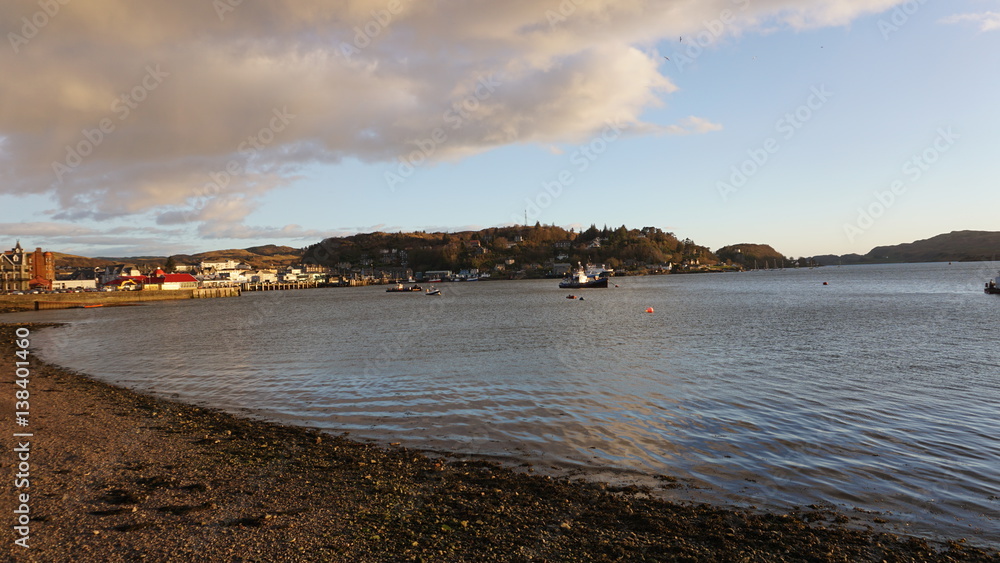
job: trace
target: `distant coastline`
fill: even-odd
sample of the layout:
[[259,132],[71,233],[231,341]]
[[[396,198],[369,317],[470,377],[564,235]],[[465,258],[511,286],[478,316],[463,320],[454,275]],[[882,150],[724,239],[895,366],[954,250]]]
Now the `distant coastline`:
[[821,265],[833,265],[897,263],[994,261],[1000,254],[1000,232],[982,231],[956,231],[951,233],[943,234],[927,239],[890,246],[876,247],[866,254],[825,255],[815,256],[810,258]]
[[56,267],[64,276],[118,264],[129,264],[141,269],[184,267],[186,272],[207,261],[225,260],[268,271],[301,266],[318,267],[340,279],[379,279],[396,280],[419,279],[428,271],[453,272],[455,278],[512,279],[559,277],[579,262],[605,265],[619,276],[865,264],[992,261],[1000,254],[1000,231],[958,231],[908,243],[876,247],[865,254],[828,254],[797,258],[784,255],[769,244],[739,243],[713,250],[654,227],[599,229],[593,225],[582,232],[538,224],[457,232],[431,233],[393,233],[377,232],[329,238],[303,248],[272,245],[212,251],[189,255],[90,258],[54,252]]

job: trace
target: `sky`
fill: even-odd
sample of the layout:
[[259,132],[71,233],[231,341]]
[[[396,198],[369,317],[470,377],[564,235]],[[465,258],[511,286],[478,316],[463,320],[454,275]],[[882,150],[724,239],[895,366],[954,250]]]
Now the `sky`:
[[0,4],[0,74],[0,247],[22,246],[89,256],[165,255],[273,244],[304,247],[328,237],[375,231],[457,231],[538,222],[580,230],[590,226],[657,227],[713,249],[736,243],[768,243],[787,256],[866,253],[875,246],[908,242],[958,230],[1000,230],[997,159],[1000,154],[1000,0],[508,0],[504,1],[322,0],[43,0]]

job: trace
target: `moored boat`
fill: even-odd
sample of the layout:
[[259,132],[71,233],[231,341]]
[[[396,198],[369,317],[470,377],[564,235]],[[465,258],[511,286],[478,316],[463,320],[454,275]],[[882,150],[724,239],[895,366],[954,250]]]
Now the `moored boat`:
[[985,285],[984,292],[988,294],[1000,294],[1000,273],[998,273],[998,276],[994,279],[988,281]]
[[586,269],[579,265],[576,270],[566,276],[559,284],[560,288],[582,289],[587,288],[607,288],[609,283],[608,271],[601,268],[597,268],[590,266]]
[[419,285],[405,286],[402,284],[398,284],[392,288],[386,289],[386,292],[418,292],[423,290]]

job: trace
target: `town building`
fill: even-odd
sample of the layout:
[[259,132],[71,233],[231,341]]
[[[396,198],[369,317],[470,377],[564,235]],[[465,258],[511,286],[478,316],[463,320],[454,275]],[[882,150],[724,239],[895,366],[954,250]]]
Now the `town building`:
[[159,269],[157,269],[152,276],[148,277],[143,289],[175,290],[188,289],[195,289],[199,287],[199,282],[193,275],[186,273],[178,273],[168,274]]
[[190,274],[184,273],[167,274],[161,269],[157,269],[151,275],[123,276],[105,283],[105,287],[120,290],[137,290],[152,291],[161,290],[165,291],[187,289],[195,289],[199,287],[199,280]]
[[17,240],[16,246],[12,249],[4,252],[0,256],[0,291],[26,291],[34,289],[42,289],[51,290],[53,281],[55,277],[55,264],[54,255],[50,252],[43,252],[41,248],[36,248],[35,252],[26,252]]
[[260,284],[261,283],[277,283],[278,279],[277,271],[272,269],[264,269],[260,270],[254,270],[246,273],[250,283]]
[[97,279],[64,279],[62,280],[57,280],[53,281],[52,289],[60,290],[87,289],[97,289]]
[[101,285],[107,285],[116,279],[125,278],[132,278],[140,276],[141,273],[138,269],[131,265],[121,264],[107,266],[99,275],[99,281]]
[[236,270],[241,264],[235,260],[225,260],[223,261],[202,261],[200,264],[200,269],[204,272],[210,270]]

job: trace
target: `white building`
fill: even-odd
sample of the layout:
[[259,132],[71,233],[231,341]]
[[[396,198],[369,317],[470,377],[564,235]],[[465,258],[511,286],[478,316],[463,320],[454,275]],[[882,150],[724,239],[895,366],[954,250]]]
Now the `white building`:
[[200,263],[200,267],[203,272],[207,270],[213,270],[217,271],[224,270],[236,270],[240,265],[239,261],[232,260],[227,260],[225,261],[204,261]]
[[93,279],[75,279],[71,280],[53,280],[53,289],[97,289],[97,280]]
[[246,277],[247,277],[250,283],[277,283],[278,279],[277,272],[273,270],[257,270],[248,272]]

